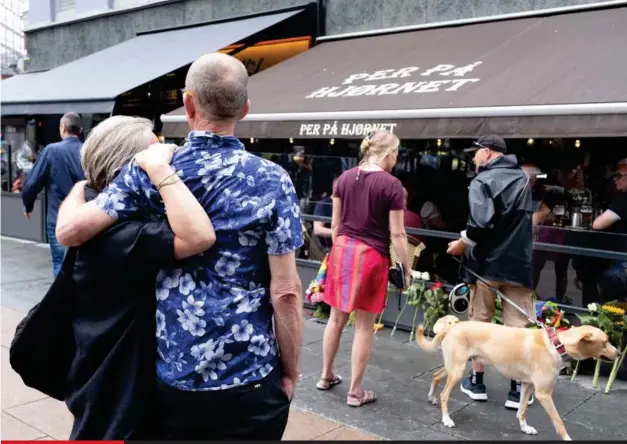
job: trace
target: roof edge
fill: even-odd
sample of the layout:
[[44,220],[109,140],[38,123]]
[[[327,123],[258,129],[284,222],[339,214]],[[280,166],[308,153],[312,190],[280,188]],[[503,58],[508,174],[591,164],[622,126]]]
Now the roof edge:
[[[549,105],[531,105],[509,106],[449,108],[390,110],[347,111],[327,112],[280,113],[248,114],[242,121],[305,121],[342,120],[403,119],[457,118],[488,117],[552,116],[567,115],[590,115],[623,114],[627,115],[627,102],[571,104]],[[160,116],[162,123],[182,123],[186,121],[185,115],[164,115]]]
[[489,16],[463,19],[398,27],[348,33],[318,37],[315,44],[348,39],[366,37],[385,35],[431,29],[469,25],[511,20],[517,19],[557,15],[594,10],[608,9],[623,6],[627,6],[627,0],[612,0],[603,2],[552,8]]
[[175,26],[136,33],[135,38],[144,35],[161,33],[166,32],[200,27],[217,24],[250,19],[264,16],[275,15],[289,12],[304,11],[314,3],[316,2],[306,1],[301,4],[293,6],[277,9],[242,15],[226,17],[205,22],[186,25]]

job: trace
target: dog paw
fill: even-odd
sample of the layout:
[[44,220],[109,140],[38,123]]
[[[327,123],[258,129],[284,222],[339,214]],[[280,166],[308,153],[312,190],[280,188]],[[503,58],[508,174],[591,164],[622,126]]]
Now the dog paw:
[[448,416],[446,416],[442,418],[442,422],[444,426],[451,428],[455,427],[454,421]]
[[434,405],[438,405],[438,400],[436,396],[429,395],[429,402]]
[[525,424],[526,425],[521,426],[521,431],[529,435],[535,435],[537,434],[537,430],[533,427]]

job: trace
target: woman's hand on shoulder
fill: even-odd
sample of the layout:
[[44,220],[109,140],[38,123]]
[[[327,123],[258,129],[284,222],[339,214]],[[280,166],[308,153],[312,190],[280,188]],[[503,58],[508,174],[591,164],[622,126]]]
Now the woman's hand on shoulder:
[[137,154],[135,157],[136,162],[141,169],[149,173],[155,169],[157,169],[169,166],[172,160],[173,154],[177,147],[175,144],[168,144],[156,143],[151,145],[146,149]]

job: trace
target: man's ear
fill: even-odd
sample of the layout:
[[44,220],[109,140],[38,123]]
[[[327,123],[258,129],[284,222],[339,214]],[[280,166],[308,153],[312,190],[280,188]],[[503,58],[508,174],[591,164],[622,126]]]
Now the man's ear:
[[183,96],[183,100],[186,113],[188,119],[192,119],[192,121],[195,117],[196,112],[192,97],[188,94],[185,93]]
[[242,110],[239,120],[241,120],[249,113],[250,107],[250,99],[247,99],[246,103],[243,109]]

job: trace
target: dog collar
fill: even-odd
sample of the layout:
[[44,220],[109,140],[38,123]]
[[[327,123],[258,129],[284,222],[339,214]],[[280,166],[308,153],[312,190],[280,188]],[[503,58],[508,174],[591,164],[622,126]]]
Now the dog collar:
[[546,327],[545,330],[552,344],[553,345],[563,361],[570,362],[572,358],[566,351],[566,349],[559,339],[556,329],[552,327]]

